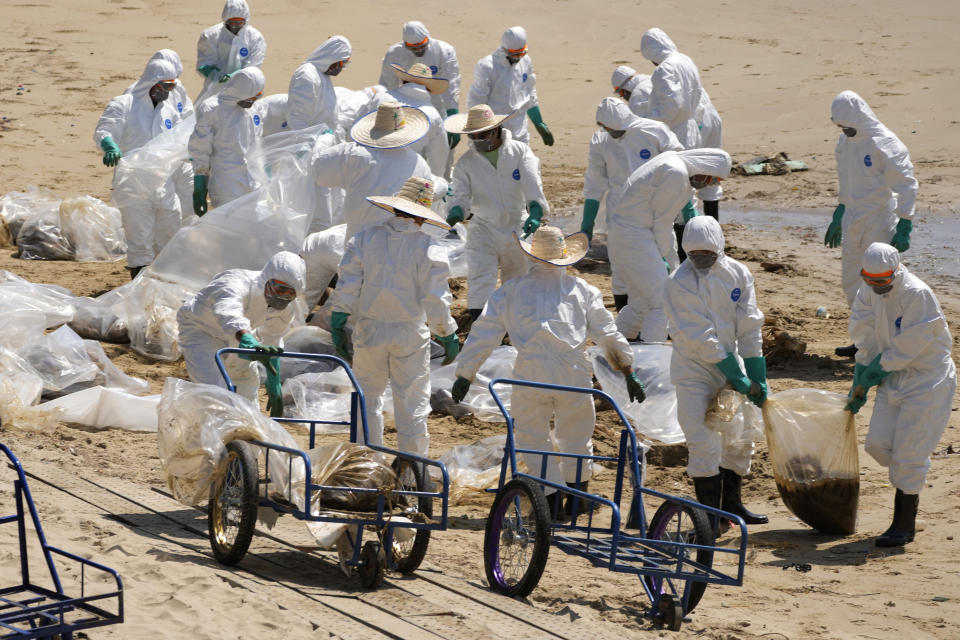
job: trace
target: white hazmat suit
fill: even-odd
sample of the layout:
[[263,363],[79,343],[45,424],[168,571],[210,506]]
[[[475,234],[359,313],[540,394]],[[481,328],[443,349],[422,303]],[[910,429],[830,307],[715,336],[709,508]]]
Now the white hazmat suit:
[[856,134],[852,138],[841,132],[835,151],[839,183],[839,203],[845,207],[842,219],[842,284],[848,303],[852,305],[862,281],[859,274],[865,249],[875,242],[889,243],[893,237],[899,218],[912,219],[918,188],[908,150],[895,134],[881,123],[864,100],[853,91],[844,91],[834,99],[831,109],[832,121],[838,125],[856,129]]
[[[215,362],[214,355],[219,349],[238,346],[237,331],[252,331],[262,344],[277,345],[288,330],[303,321],[302,306],[295,300],[282,311],[269,307],[264,296],[264,287],[267,281],[273,279],[280,280],[296,289],[299,295],[304,289],[304,261],[294,253],[284,251],[273,256],[261,271],[242,269],[230,269],[219,274],[205,287],[181,307],[177,314],[180,345],[190,377],[193,382],[226,386]],[[238,393],[255,400],[260,382],[255,362],[228,355],[223,362]]]
[[[156,137],[170,131],[183,117],[172,101],[173,93],[155,106],[149,94],[152,87],[161,81],[174,79],[177,72],[171,63],[163,59],[153,59],[147,65],[143,73],[130,92],[113,98],[106,106],[97,124],[94,135],[94,141],[100,150],[102,140],[109,137],[117,144],[124,155],[136,150]],[[114,176],[113,193],[114,204],[120,209],[127,246],[127,265],[132,268],[148,265],[180,227],[180,204],[173,176],[164,176],[148,190],[127,188],[118,183],[130,174],[122,168],[125,160],[121,159]]]
[[650,95],[652,90],[652,83],[649,75],[637,73],[632,67],[622,65],[617,67],[612,75],[611,82],[615,92],[619,95],[622,90],[630,93],[629,100],[625,98],[630,109],[636,116],[648,117]]
[[[722,148],[722,121],[706,90],[702,89],[700,102],[697,112],[696,118],[700,131],[701,146],[707,148]],[[722,198],[722,185],[717,182],[697,190],[697,195],[703,202],[718,201]]]
[[[698,271],[689,259],[680,265],[665,284],[665,304],[674,348],[670,368],[670,378],[676,388],[678,421],[685,435],[689,453],[687,472],[693,479],[718,475],[721,466],[742,476],[749,472],[753,447],[753,442],[709,429],[705,423],[706,410],[719,390],[726,385],[727,379],[716,365],[732,353],[739,359],[762,356],[762,328],[765,317],[756,304],[753,276],[747,267],[724,254],[724,238],[719,223],[711,217],[698,216],[687,223],[683,238],[684,251],[708,250],[719,254],[716,263],[706,272]],[[752,421],[760,418],[752,408],[745,406],[745,418]],[[755,430],[758,425],[752,424],[749,431]]]
[[646,116],[661,121],[672,129],[686,149],[701,147],[699,128],[696,116],[701,100],[701,82],[697,67],[689,57],[679,52],[673,41],[660,28],[651,28],[641,37],[641,54],[657,66],[651,77],[651,93]]
[[427,134],[408,147],[423,157],[434,174],[440,176],[445,175],[450,150],[447,140],[447,135],[443,125],[443,119],[431,101],[431,95],[424,86],[412,82],[408,82],[399,87],[379,95],[371,105],[371,110],[376,110],[382,102],[397,102],[401,104],[416,107],[426,114],[430,124]]
[[288,96],[285,92],[278,94],[272,94],[259,99],[255,102],[252,108],[254,112],[260,115],[262,131],[260,136],[265,137],[283,131],[288,131],[289,127],[287,119],[288,109]]
[[515,140],[529,144],[529,136],[526,111],[539,105],[535,86],[536,78],[531,57],[527,54],[511,65],[507,59],[507,51],[525,48],[527,39],[525,30],[521,27],[512,27],[503,34],[500,47],[490,54],[477,62],[474,69],[474,79],[469,91],[467,103],[468,108],[480,104],[488,104],[496,114],[514,114],[504,122],[503,126],[511,131]]
[[265,82],[263,74],[258,67],[248,67],[237,72],[225,85],[220,93],[202,102],[197,108],[197,122],[188,144],[188,149],[193,165],[195,175],[208,175],[211,209],[220,206],[252,191],[258,186],[248,165],[247,158],[261,133],[263,119],[256,111],[239,106],[236,102],[255,96],[263,90]]
[[[383,58],[379,84],[391,90],[401,87],[401,81],[392,70],[391,64],[398,64],[405,70],[415,63],[421,63],[429,67],[434,76],[447,79],[449,83],[446,92],[430,95],[433,106],[444,117],[449,110],[458,110],[461,76],[455,48],[446,42],[431,37],[426,27],[419,20],[404,23],[402,31],[403,41],[396,43],[389,48]],[[404,43],[414,45],[420,43],[427,39],[427,47],[423,55],[418,57],[407,48]]]
[[678,260],[673,225],[674,218],[691,196],[690,176],[699,174],[722,177],[728,175],[732,165],[730,156],[722,149],[695,149],[677,152],[665,151],[636,169],[625,182],[614,208],[608,209],[608,242],[611,264],[627,289],[628,303],[619,313],[616,323],[621,332],[632,339],[638,332],[646,342],[664,342],[667,337],[667,321],[663,306],[663,287],[669,271],[677,270]]
[[312,308],[320,299],[333,277],[337,274],[338,268],[344,254],[346,237],[346,224],[339,224],[322,231],[309,234],[304,240],[300,253],[306,265],[306,287],[304,296],[308,309]]
[[426,421],[430,411],[430,335],[447,336],[454,333],[458,327],[449,313],[453,298],[447,284],[450,272],[446,253],[411,220],[392,216],[383,223],[364,229],[347,242],[340,270],[340,278],[333,297],[333,311],[351,314],[353,323],[353,370],[364,393],[371,444],[383,444],[383,396],[388,378],[391,383],[399,449],[423,456],[428,455],[429,439]]
[[[330,38],[314,50],[294,72],[290,80],[288,90],[287,119],[289,130],[299,130],[320,124],[324,124],[334,131],[338,131],[338,106],[337,97],[331,76],[324,73],[332,64],[350,59],[352,52],[352,46],[347,38],[338,35]],[[339,131],[338,139],[343,140],[343,132]]]
[[877,388],[874,407],[864,448],[880,464],[889,468],[890,483],[907,495],[919,494],[924,485],[932,454],[949,421],[956,387],[956,369],[951,355],[952,338],[942,310],[936,297],[929,287],[900,264],[899,252],[889,244],[875,243],[868,247],[862,261],[863,271],[870,273],[894,272],[893,289],[879,296],[869,285],[862,284],[854,300],[849,323],[850,336],[857,347],[856,361],[866,366],[879,354],[881,368],[890,373]]
[[[198,103],[214,95],[224,87],[220,82],[222,76],[251,66],[258,67],[264,63],[266,52],[266,42],[261,33],[248,23],[251,15],[246,0],[226,0],[221,16],[223,21],[209,27],[202,32],[197,44],[197,68],[209,65],[217,66],[220,70],[212,72],[205,78],[203,88],[196,101]],[[247,22],[236,35],[227,29],[224,22],[231,18],[244,18]]]

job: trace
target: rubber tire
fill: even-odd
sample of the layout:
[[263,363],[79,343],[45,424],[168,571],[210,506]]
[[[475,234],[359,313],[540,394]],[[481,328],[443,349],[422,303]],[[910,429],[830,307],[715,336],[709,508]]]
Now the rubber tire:
[[662,594],[660,599],[658,612],[660,620],[663,626],[669,630],[674,631],[679,631],[683,620],[682,603],[675,598],[672,594]]
[[[670,500],[665,500],[659,507],[650,522],[647,535],[647,539],[661,539],[669,523],[678,511],[686,514],[693,523],[695,538],[689,543],[698,544],[713,545],[715,540],[708,516],[702,510]],[[678,590],[677,596],[682,606],[684,592],[690,590],[686,608],[681,614],[685,615],[693,611],[700,601],[708,583],[691,580],[687,580],[683,591]],[[713,551],[705,550],[697,550],[696,561],[701,564],[712,567]],[[644,576],[645,581],[652,592],[656,593],[660,589],[662,577]]]
[[[397,557],[395,553],[393,560],[397,571],[403,574],[413,573],[420,565],[425,557],[430,539],[431,530],[417,529],[412,546],[407,556]],[[415,491],[425,491],[426,484],[422,466],[404,458],[399,457],[394,460],[392,466],[398,477],[398,487],[401,467],[412,470],[415,480]],[[429,518],[433,516],[433,499],[421,496],[418,500],[418,511]]]
[[[213,554],[220,563],[227,565],[236,565],[246,554],[252,539],[256,523],[258,507],[258,472],[257,457],[253,447],[246,442],[235,440],[226,445],[229,458],[227,473],[212,487],[208,508],[208,533]],[[232,545],[219,542],[215,532],[217,528],[216,520],[220,512],[218,505],[230,468],[236,460],[238,464],[242,489],[238,532]]]
[[386,562],[386,557],[380,542],[378,541],[369,540],[364,545],[361,551],[360,558],[361,563],[358,569],[361,583],[364,588],[374,589],[380,586],[383,581]]
[[[546,565],[551,541],[551,520],[547,500],[540,486],[530,478],[520,477],[510,481],[499,490],[490,511],[486,524],[484,542],[484,560],[486,576],[488,583],[494,591],[512,597],[525,597],[537,586]],[[532,504],[535,539],[530,561],[522,577],[513,585],[506,584],[500,572],[500,547],[504,515],[511,506],[515,497],[526,497]]]

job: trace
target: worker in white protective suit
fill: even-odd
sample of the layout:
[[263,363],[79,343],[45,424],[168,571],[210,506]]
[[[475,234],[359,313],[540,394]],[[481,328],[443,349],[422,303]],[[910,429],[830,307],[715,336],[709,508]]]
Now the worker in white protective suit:
[[[506,282],[494,292],[472,329],[459,358],[452,394],[455,403],[463,400],[481,365],[508,333],[518,353],[511,378],[592,389],[593,370],[586,352],[588,339],[602,348],[611,367],[623,373],[630,399],[641,403],[645,398],[643,386],[633,370],[633,353],[628,343],[618,331],[598,289],[566,271],[585,256],[589,243],[583,232],[564,237],[560,228],[544,225],[535,232],[529,244],[514,237],[531,263],[530,273]],[[592,456],[595,419],[593,396],[589,394],[541,390],[516,385],[512,391],[511,404],[517,448],[554,452],[554,437],[559,452]],[[586,461],[578,479],[576,459],[548,456],[545,479],[560,486],[544,485],[545,494],[552,494],[565,485],[586,492],[592,465]],[[542,455],[522,454],[530,473],[540,476],[542,467]],[[555,520],[560,513],[556,498],[549,501]],[[550,427],[552,418],[555,428],[552,438]],[[572,500],[567,501],[567,511],[569,515]]]
[[634,171],[626,181],[614,206],[608,210],[608,247],[612,268],[626,287],[628,298],[627,305],[620,310],[617,320],[619,330],[631,340],[639,335],[645,342],[664,342],[667,337],[667,319],[664,311],[663,290],[668,274],[676,269],[679,263],[673,228],[674,217],[690,199],[692,189],[729,174],[732,163],[729,155],[721,149],[694,149],[677,152],[666,151],[650,160]]
[[[103,163],[107,166],[116,167],[124,155],[141,147],[156,137],[170,131],[180,120],[182,115],[169,98],[176,87],[176,70],[171,63],[163,59],[155,59],[150,61],[131,91],[114,98],[107,104],[97,124],[93,140],[103,152]],[[131,175],[130,171],[114,171],[113,202],[120,209],[127,246],[127,263],[132,277],[152,262],[155,256],[180,227],[180,203],[172,176]]]
[[533,70],[533,64],[528,52],[526,32],[522,26],[508,28],[502,35],[500,47],[476,63],[474,71],[474,79],[468,94],[468,107],[487,104],[494,112],[508,114],[508,119],[503,123],[515,140],[529,144],[529,134],[526,122],[528,116],[547,147],[554,144],[554,136],[543,120],[535,87],[536,77]]
[[[722,148],[722,121],[706,90],[702,89],[700,102],[697,112],[696,119],[700,130],[701,146],[705,148]],[[723,193],[722,184],[718,181],[712,181],[710,184],[698,190],[697,194],[703,204],[703,214],[713,217],[719,221],[719,202]]]
[[288,111],[288,93],[279,93],[262,97],[255,102],[252,108],[254,112],[261,117],[261,137],[265,137],[276,133],[290,130],[287,119]]
[[[451,364],[459,350],[457,326],[449,311],[453,298],[448,287],[450,268],[446,254],[420,227],[425,223],[449,230],[444,220],[430,209],[435,187],[429,180],[412,176],[396,196],[370,197],[371,203],[394,215],[382,223],[364,228],[348,240],[340,267],[339,282],[334,294],[331,333],[338,354],[348,360],[352,357],[353,371],[364,393],[371,444],[383,443],[383,395],[389,379],[392,389],[399,450],[427,457],[429,445],[427,420],[430,410],[430,333],[445,347],[446,356],[442,364]],[[353,324],[353,352],[348,348],[345,327],[351,316]]]
[[309,234],[304,240],[300,252],[306,266],[306,285],[304,297],[309,311],[319,303],[328,286],[335,286],[339,264],[344,254],[346,237],[346,224],[339,224],[322,231]]
[[258,185],[248,165],[247,157],[261,133],[263,119],[250,108],[262,94],[266,79],[258,67],[249,67],[236,72],[226,84],[220,93],[202,102],[197,108],[197,122],[188,144],[188,151],[194,168],[194,183],[193,204],[195,213],[200,217],[208,211],[207,193],[211,206],[215,208],[255,190]]
[[914,540],[918,500],[931,464],[930,459],[949,421],[956,387],[956,369],[951,355],[952,338],[943,312],[935,295],[927,285],[901,265],[898,250],[890,245],[877,242],[867,248],[862,261],[861,277],[863,282],[854,300],[849,323],[850,336],[858,348],[849,408],[855,414],[866,401],[867,393],[872,386],[877,386],[875,403],[864,448],[881,466],[889,467],[889,481],[896,489],[892,525],[874,541],[881,547],[901,546]]
[[193,297],[187,300],[177,313],[180,346],[189,375],[194,382],[222,386],[226,384],[215,363],[214,355],[220,348],[237,347],[257,350],[260,354],[251,356],[228,354],[224,360],[224,365],[238,393],[256,402],[260,379],[254,360],[263,361],[267,372],[268,409],[273,417],[282,415],[283,408],[278,359],[271,357],[282,351],[277,345],[289,329],[303,322],[303,304],[296,299],[304,290],[305,265],[302,259],[294,253],[283,251],[271,257],[262,270],[230,269],[219,274]]
[[[290,80],[288,90],[287,117],[289,130],[299,130],[324,123],[330,129],[337,131],[339,114],[336,92],[332,82],[332,77],[339,75],[351,58],[353,48],[346,37],[338,35],[330,38],[314,50],[294,72]],[[337,138],[342,140],[342,131]]]
[[430,126],[427,116],[417,108],[407,107],[394,103],[381,103],[376,111],[363,117],[355,123],[350,132],[353,141],[340,143],[319,151],[313,158],[311,171],[317,186],[342,188],[346,191],[342,216],[347,225],[346,238],[350,238],[364,228],[390,219],[389,213],[366,200],[366,193],[397,193],[410,176],[416,176],[431,182],[437,190],[435,197],[438,203],[446,192],[447,182],[433,175],[426,161],[408,146],[425,136]]
[[197,45],[197,72],[205,78],[203,87],[195,102],[199,103],[219,92],[234,73],[241,69],[252,67],[259,67],[264,63],[266,52],[266,42],[261,33],[250,24],[250,11],[246,0],[226,0],[221,14],[222,22],[209,27],[202,32]]
[[[865,101],[853,91],[842,91],[832,102],[831,119],[842,131],[835,150],[839,184],[838,204],[825,236],[825,245],[834,248],[841,245],[842,285],[848,304],[852,306],[861,282],[859,271],[866,248],[875,242],[889,243],[903,253],[909,248],[918,183],[914,176],[908,149],[897,136],[880,122]],[[838,356],[853,357],[856,352],[854,344],[834,350]]]
[[614,71],[611,77],[613,92],[624,100],[635,115],[642,117],[648,117],[648,105],[652,88],[652,83],[649,75],[639,73],[631,67],[624,65],[620,65]]
[[657,67],[651,77],[651,92],[646,116],[663,122],[669,126],[686,149],[702,147],[696,114],[700,104],[702,91],[700,77],[697,67],[689,57],[679,52],[673,41],[660,28],[650,28],[641,38],[641,54]]
[[676,386],[678,420],[685,437],[689,454],[687,473],[692,477],[698,502],[741,516],[746,524],[763,524],[769,520],[766,516],[752,513],[743,506],[741,496],[742,476],[749,473],[753,448],[753,433],[759,434],[762,419],[752,407],[744,407],[744,431],[737,434],[717,432],[707,426],[705,420],[707,409],[719,391],[729,383],[759,408],[767,397],[766,366],[762,351],[762,329],[764,316],[757,306],[753,276],[746,266],[724,254],[724,237],[718,221],[709,216],[698,216],[686,225],[683,242],[687,258],[668,279],[665,288],[665,302],[674,349],[670,366],[670,380]]
[[415,107],[427,115],[429,122],[429,130],[424,137],[409,146],[420,155],[427,161],[433,174],[443,176],[447,174],[447,165],[451,150],[441,115],[433,105],[431,97],[442,93],[448,85],[448,80],[433,75],[429,67],[420,63],[415,63],[408,68],[393,65],[391,69],[402,82],[401,86],[379,95],[374,102],[375,106],[385,101],[394,102]]
[[498,268],[502,283],[527,272],[530,264],[512,236],[522,226],[524,235],[530,235],[538,228],[545,213],[549,213],[549,205],[543,192],[539,160],[527,144],[513,138],[505,124],[510,114],[495,114],[491,107],[482,104],[471,107],[467,113],[450,116],[445,122],[446,131],[468,135],[471,145],[456,163],[453,174],[452,197],[448,199],[447,223],[451,225],[469,219],[465,250],[467,265],[467,306],[473,321],[479,316],[485,303],[497,285]]
[[[596,121],[600,128],[591,138],[584,182],[584,202],[581,229],[591,239],[601,200],[606,193],[606,212],[615,208],[625,182],[635,170],[664,151],[682,151],[683,147],[669,128],[661,122],[636,116],[624,101],[618,98],[607,97],[601,101],[596,113]],[[612,269],[611,285],[615,306],[618,313],[627,303],[628,298],[626,286],[620,281],[616,271]]]

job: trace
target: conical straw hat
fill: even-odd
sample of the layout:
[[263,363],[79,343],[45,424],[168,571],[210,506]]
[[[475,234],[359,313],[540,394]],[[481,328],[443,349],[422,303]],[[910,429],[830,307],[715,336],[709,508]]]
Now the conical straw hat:
[[414,63],[408,70],[404,70],[402,66],[395,63],[391,63],[391,67],[393,71],[401,80],[416,83],[425,86],[429,93],[434,94],[444,93],[447,89],[449,84],[449,80],[434,76],[430,68],[422,63]]
[[450,226],[437,214],[431,209],[435,186],[433,182],[419,177],[413,176],[407,180],[401,189],[395,196],[372,196],[365,198],[370,202],[392,213],[402,213],[422,218],[428,223],[449,230]]
[[558,266],[570,266],[580,261],[586,254],[589,248],[589,240],[586,233],[578,232],[565,237],[558,227],[543,225],[537,229],[528,243],[517,236],[517,240],[521,248],[530,258]]
[[489,130],[501,125],[504,121],[511,117],[515,112],[504,115],[494,113],[490,106],[484,104],[479,104],[470,108],[467,113],[460,113],[449,116],[444,122],[444,127],[449,133],[464,134],[478,133]]
[[429,120],[425,113],[414,107],[403,105],[396,102],[383,102],[376,111],[367,114],[358,120],[351,129],[350,136],[357,143],[365,146],[379,148],[397,148],[406,146],[422,138],[429,130]]

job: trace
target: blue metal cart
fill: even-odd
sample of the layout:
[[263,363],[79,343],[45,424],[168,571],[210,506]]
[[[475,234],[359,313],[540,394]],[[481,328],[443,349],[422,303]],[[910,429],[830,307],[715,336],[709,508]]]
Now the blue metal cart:
[[[426,552],[432,530],[446,530],[448,521],[449,476],[443,464],[434,460],[381,446],[367,444],[370,448],[393,458],[392,467],[397,476],[397,486],[391,490],[321,485],[313,482],[311,461],[308,452],[258,440],[235,440],[227,444],[227,471],[211,488],[208,514],[209,536],[214,555],[222,564],[238,564],[248,550],[254,531],[259,507],[269,507],[281,514],[289,514],[303,521],[350,524],[355,534],[348,533],[352,549],[345,555],[341,549],[341,563],[347,570],[356,569],[364,587],[374,588],[382,582],[385,567],[404,573],[411,573],[419,567]],[[341,425],[350,427],[349,442],[357,443],[361,428],[364,443],[370,442],[363,393],[348,363],[333,355],[284,352],[276,358],[324,361],[344,369],[353,387],[349,421],[316,419],[275,418],[276,422],[309,424],[309,450],[315,447],[317,425]],[[287,477],[293,477],[294,461],[301,461],[305,472],[304,495],[294,496],[291,482],[286,496],[267,495],[271,466],[268,450],[281,454],[287,465]],[[377,508],[367,512],[324,511],[319,514],[310,511],[316,497],[332,494],[345,495],[374,494]],[[225,348],[216,353],[216,362],[229,390],[236,391],[221,358],[226,354],[265,355],[249,349]],[[437,488],[430,480],[428,471],[431,467],[438,470],[443,485]],[[434,519],[435,500],[440,502],[440,518]],[[398,529],[413,529],[412,535],[396,535]],[[374,539],[363,540],[365,530],[374,533]],[[258,463],[259,452],[264,452],[262,464]]]
[[[488,387],[506,421],[507,434],[498,490],[487,520],[484,543],[485,572],[489,585],[496,591],[509,596],[526,596],[536,587],[544,570],[551,544],[566,553],[582,556],[595,565],[617,572],[637,574],[651,604],[650,615],[670,629],[678,630],[684,617],[697,606],[708,584],[742,586],[747,540],[746,526],[740,517],[684,498],[642,487],[643,466],[634,429],[612,397],[600,390],[509,379],[494,379]],[[622,424],[618,456],[585,455],[517,448],[513,418],[504,406],[493,387],[507,384],[560,392],[588,394],[605,399],[616,411]],[[580,488],[583,469],[592,462],[616,463],[614,497],[608,498],[546,479],[548,462],[559,458],[576,459],[576,486]],[[739,527],[739,543],[716,547],[713,522],[725,520]],[[632,527],[621,528],[621,502],[625,482],[630,481],[635,498],[627,509],[640,532],[628,533]],[[518,469],[517,453],[542,455],[540,469],[524,473]],[[662,501],[648,524],[643,498]],[[554,521],[548,499],[554,501],[554,513],[564,513],[564,497],[570,512],[569,520]],[[731,568],[723,571],[713,566],[716,555],[725,556],[717,565]]]

